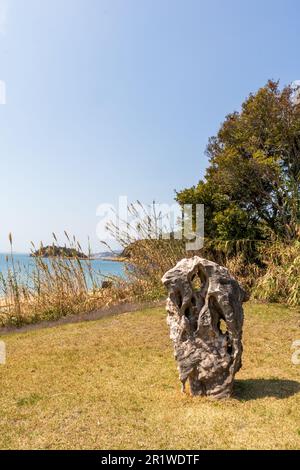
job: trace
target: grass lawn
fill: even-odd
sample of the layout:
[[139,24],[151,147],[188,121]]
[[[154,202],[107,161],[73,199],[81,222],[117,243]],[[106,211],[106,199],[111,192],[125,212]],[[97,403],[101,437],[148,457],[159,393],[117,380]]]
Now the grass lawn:
[[194,398],[180,393],[180,386],[163,308],[118,315],[97,321],[66,325],[3,336],[7,349],[7,364],[0,366],[0,448],[44,449],[215,449],[291,449],[300,448],[300,367],[291,363],[291,343],[300,337],[299,312],[282,306],[250,304],[245,307],[244,345],[243,368],[237,375],[234,399],[216,402],[200,397]]

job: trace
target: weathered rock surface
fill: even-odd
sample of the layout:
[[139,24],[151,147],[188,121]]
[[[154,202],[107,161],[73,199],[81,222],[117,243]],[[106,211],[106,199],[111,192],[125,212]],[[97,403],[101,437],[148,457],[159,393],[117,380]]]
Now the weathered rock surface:
[[174,343],[175,357],[178,364],[179,375],[183,391],[188,378],[192,395],[205,395],[215,398],[225,398],[231,395],[235,373],[241,368],[243,313],[242,303],[248,299],[247,294],[235,279],[231,276],[226,268],[205,259],[195,256],[193,258],[183,259],[163,276],[162,281],[168,291],[168,296],[166,308],[168,313],[167,321],[170,328],[170,336]]

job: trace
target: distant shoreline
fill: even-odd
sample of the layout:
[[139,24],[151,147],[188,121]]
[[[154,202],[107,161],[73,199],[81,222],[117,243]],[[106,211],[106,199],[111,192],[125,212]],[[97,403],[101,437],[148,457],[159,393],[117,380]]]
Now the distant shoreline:
[[[102,256],[104,257],[98,256],[100,257],[94,256],[89,256],[85,257],[78,257],[76,258],[82,261],[107,261],[122,262],[126,262],[127,258],[126,257],[116,256]],[[13,252],[12,255],[15,256],[25,256],[34,259],[34,258],[38,258],[49,259],[58,257],[66,259],[73,259],[77,257],[67,256],[54,256],[32,255],[32,253],[27,253]],[[8,252],[0,252],[0,256],[6,257],[10,257],[12,253]]]
[[126,258],[122,257],[113,257],[115,256],[109,257],[110,256],[106,257],[102,257],[94,258],[92,257],[87,259],[91,260],[106,261],[122,262],[125,262],[126,260]]

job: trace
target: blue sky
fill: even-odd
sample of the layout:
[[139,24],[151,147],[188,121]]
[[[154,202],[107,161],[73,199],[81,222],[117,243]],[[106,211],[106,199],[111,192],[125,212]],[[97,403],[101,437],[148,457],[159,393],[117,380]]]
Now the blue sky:
[[97,222],[96,209],[100,203],[117,203],[119,195],[126,195],[132,201],[172,203],[175,189],[191,186],[203,176],[207,163],[204,151],[209,136],[215,134],[225,115],[238,108],[244,98],[271,78],[280,79],[283,85],[300,78],[299,55],[300,1],[294,0],[100,0],[0,0],[0,79],[5,81],[7,103],[0,106],[0,252],[8,249],[7,234],[13,231],[15,251],[28,251],[30,240],[50,242],[52,230],[60,235],[64,229],[75,234],[84,243],[89,235],[94,250],[102,249],[95,235]]

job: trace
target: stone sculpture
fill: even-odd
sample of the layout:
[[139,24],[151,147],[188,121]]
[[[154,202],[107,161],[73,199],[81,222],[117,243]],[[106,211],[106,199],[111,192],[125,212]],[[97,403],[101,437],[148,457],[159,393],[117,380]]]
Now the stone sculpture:
[[174,343],[174,351],[182,384],[182,390],[185,391],[185,385],[188,378],[192,395],[206,395],[217,399],[229,397],[232,392],[235,373],[241,368],[243,313],[242,303],[249,299],[247,294],[235,279],[231,276],[226,268],[195,255],[193,258],[183,259],[163,276],[162,281],[168,291],[168,296],[166,308],[168,313],[167,322],[170,328],[170,336]]

